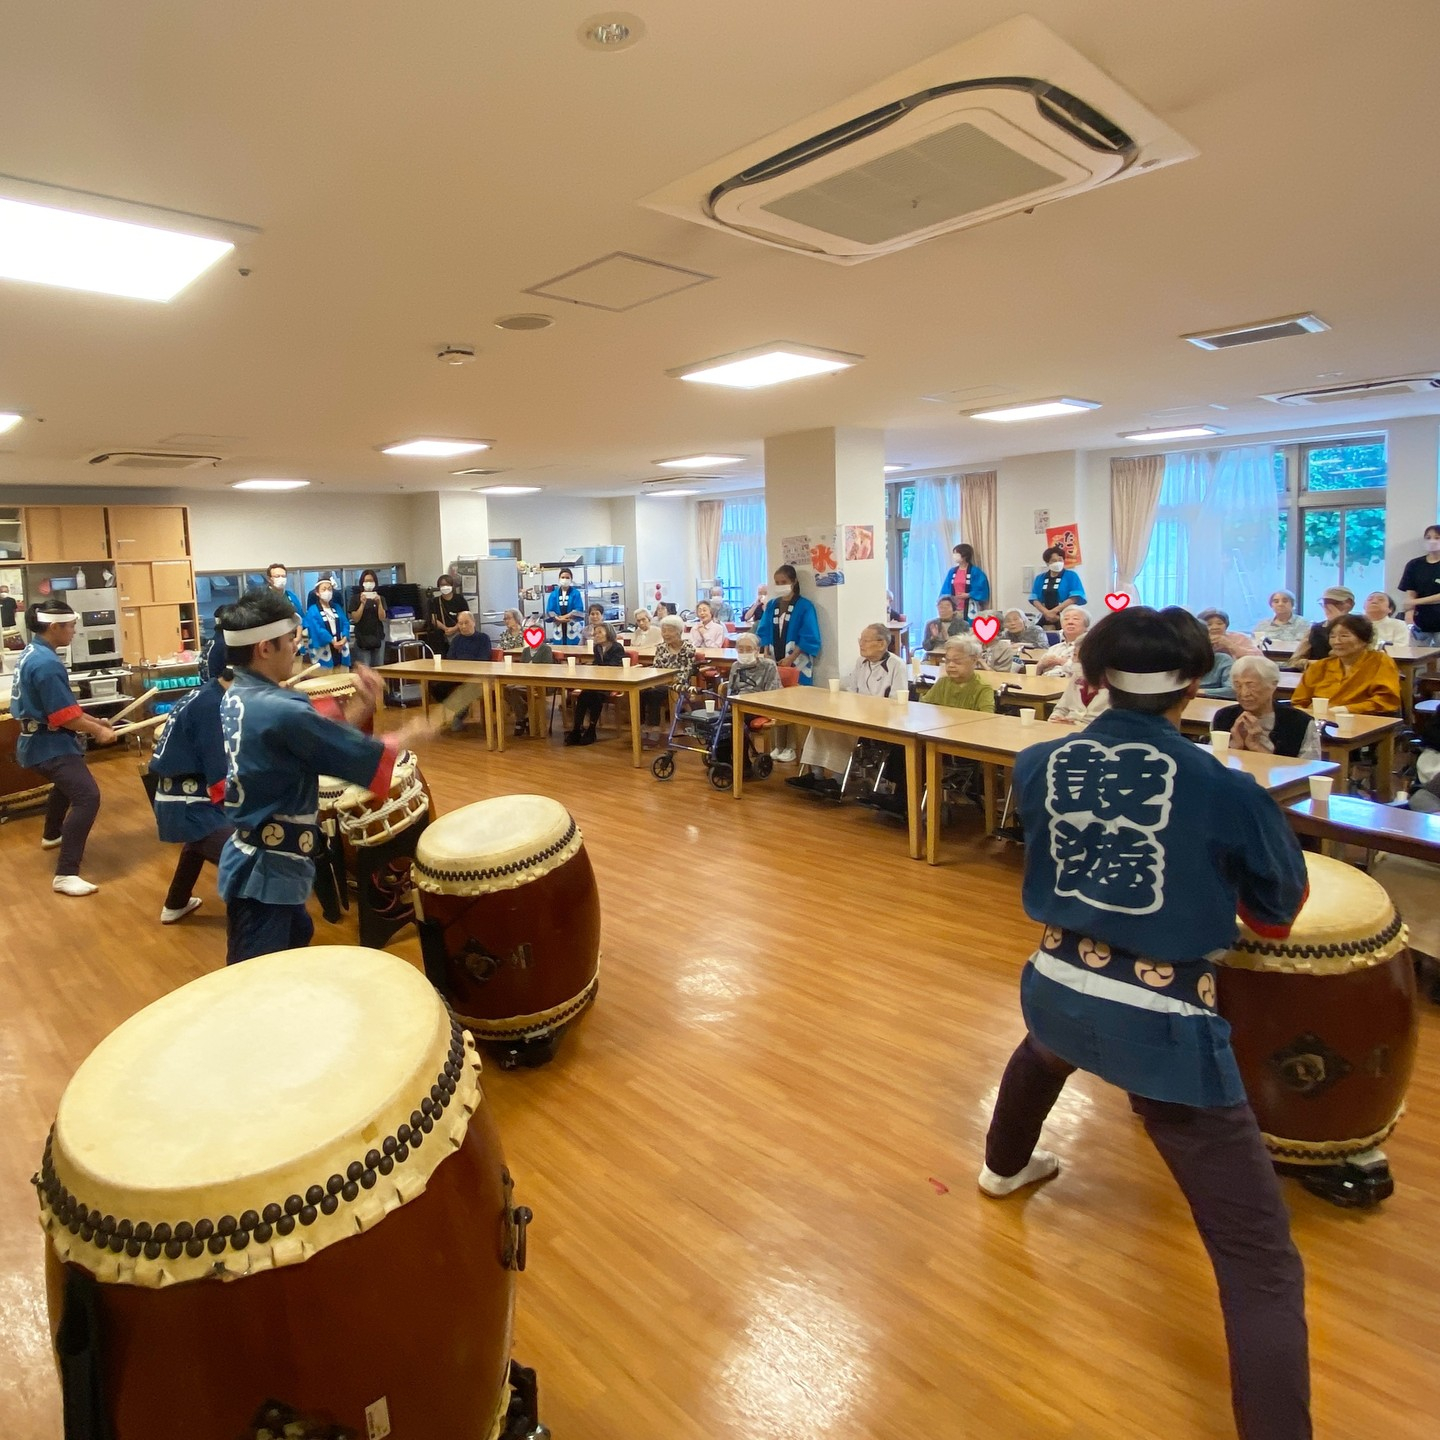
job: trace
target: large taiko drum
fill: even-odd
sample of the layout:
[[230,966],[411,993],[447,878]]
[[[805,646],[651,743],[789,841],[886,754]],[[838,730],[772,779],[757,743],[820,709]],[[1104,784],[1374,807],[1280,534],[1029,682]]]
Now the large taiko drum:
[[1365,873],[1328,857],[1307,853],[1310,893],[1286,940],[1265,939],[1241,923],[1241,936],[1218,970],[1218,1009],[1232,1025],[1232,1043],[1250,1100],[1274,1160],[1300,1176],[1310,1189],[1340,1204],[1373,1205],[1394,1190],[1387,1163],[1380,1148],[1401,1117],[1417,1044],[1416,987],[1406,928],[1385,890]]
[[537,1064],[549,1059],[559,1036],[593,1001],[598,985],[600,909],[593,871],[577,825],[563,805],[546,796],[521,794],[480,801],[444,815],[425,830],[417,845],[412,873],[426,971],[479,1039],[499,1045],[502,1065]]
[[[293,688],[308,697],[321,709],[327,713],[341,714],[345,702],[355,697],[359,692],[354,676],[349,672],[337,672],[296,681]],[[373,734],[373,716],[358,727],[368,734]]]
[[20,765],[16,757],[17,745],[20,734],[20,724],[8,711],[0,712],[0,815],[12,810],[18,811],[41,805],[47,801],[52,784],[40,773]]
[[[345,785],[334,802],[334,808],[340,832],[348,845],[357,848],[380,845],[428,821],[434,809],[429,787],[412,752],[402,751],[395,761],[389,793],[383,797],[375,795],[361,785]],[[325,784],[322,776],[321,792],[322,808],[325,800]]]
[[391,955],[355,947],[317,947],[273,954],[202,977],[142,1010],[106,1038],[81,1065],[62,1096],[37,1182],[46,1242],[49,1306],[66,1395],[66,1433],[137,1440],[381,1434],[471,1440],[536,1433],[533,1375],[510,1363],[516,1269],[523,1268],[526,1209],[516,1207],[495,1126],[483,1100],[476,1048],[419,971]]

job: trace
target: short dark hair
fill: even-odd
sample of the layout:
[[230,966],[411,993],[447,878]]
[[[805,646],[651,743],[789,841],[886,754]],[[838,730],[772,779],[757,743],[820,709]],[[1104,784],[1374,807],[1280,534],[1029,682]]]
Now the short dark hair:
[[573,579],[573,570],[568,567],[561,567],[558,572],[557,579],[567,577]]
[[962,560],[967,566],[973,564],[974,560],[974,550],[969,544],[961,543],[953,547],[952,553],[958,554]]
[[[300,620],[287,598],[270,587],[250,589],[232,605],[217,613],[217,620],[222,630],[247,630],[290,617],[294,619],[298,629]],[[227,646],[229,663],[232,668],[251,665],[257,645]]]
[[946,603],[950,605],[953,610],[955,607],[955,598],[951,595],[946,595],[942,594],[937,601],[937,609],[939,603]]
[[1052,557],[1064,560],[1065,556],[1064,550],[1057,546],[1049,546],[1042,553],[1042,562],[1048,565]]
[[378,588],[379,581],[377,572],[372,569],[366,569],[361,572],[358,582],[362,587],[367,577],[375,582]]
[[[65,624],[78,619],[77,614],[67,602],[58,598],[47,598],[46,600],[34,602],[26,610],[26,624],[31,633],[42,634],[49,629],[51,624]],[[36,615],[41,608],[51,613],[62,613],[69,618],[56,621],[39,621]]]
[[266,571],[267,578],[273,571],[278,569],[286,572],[288,577],[288,567],[282,562],[273,562],[267,566]]
[[1160,694],[1138,694],[1110,687],[1111,708],[1160,715],[1172,708],[1184,695],[1190,681],[1203,677],[1215,662],[1209,635],[1196,617],[1179,606],[1158,611],[1145,606],[1132,606],[1106,615],[1087,635],[1079,656],[1087,683],[1096,688],[1106,685],[1105,671],[1112,670],[1146,673],[1176,671],[1186,682],[1181,688]]
[[1203,623],[1207,623],[1214,618],[1220,619],[1227,631],[1230,623],[1230,618],[1227,612],[1211,607],[1198,612],[1197,619]]
[[1359,613],[1346,613],[1337,617],[1327,625],[1327,631],[1331,633],[1337,628],[1346,628],[1364,645],[1368,647],[1374,641],[1374,625],[1369,618]]
[[435,583],[437,589],[442,585],[449,583],[453,589],[455,582],[454,576],[447,572],[440,574]]
[[1433,534],[1440,538],[1440,524],[1433,524],[1426,527],[1423,533],[1423,537],[1427,538]]

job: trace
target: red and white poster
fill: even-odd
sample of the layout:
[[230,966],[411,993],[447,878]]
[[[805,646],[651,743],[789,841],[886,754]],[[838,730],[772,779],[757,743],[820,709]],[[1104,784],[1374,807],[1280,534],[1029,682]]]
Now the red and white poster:
[[1081,549],[1078,524],[1071,523],[1047,528],[1045,533],[1047,548],[1054,547],[1060,548],[1064,554],[1067,567],[1074,568],[1081,563]]

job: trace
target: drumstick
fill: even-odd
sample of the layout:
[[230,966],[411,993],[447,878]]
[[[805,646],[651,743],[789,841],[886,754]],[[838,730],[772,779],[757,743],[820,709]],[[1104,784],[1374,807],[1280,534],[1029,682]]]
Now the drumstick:
[[291,688],[302,680],[310,677],[319,671],[325,668],[323,664],[317,662],[280,683],[280,688]]
[[127,736],[162,725],[172,717],[167,713],[141,721],[135,722],[116,728],[114,732],[118,738]]
[[476,700],[484,695],[484,682],[471,682],[461,685],[438,706],[448,719],[452,720],[468,708]]
[[147,690],[141,695],[112,716],[108,717],[108,721],[112,726],[140,707],[160,692],[161,687],[156,686]]

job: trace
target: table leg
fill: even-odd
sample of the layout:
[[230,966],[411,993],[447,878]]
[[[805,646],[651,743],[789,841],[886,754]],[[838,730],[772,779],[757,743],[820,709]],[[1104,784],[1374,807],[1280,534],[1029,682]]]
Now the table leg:
[[992,763],[982,763],[984,819],[986,836],[994,836],[997,827],[996,812],[997,766]]
[[922,792],[920,743],[917,737],[907,737],[905,744],[909,851],[910,858],[917,860],[922,858],[920,806]]
[[740,798],[744,777],[745,731],[746,720],[739,706],[732,702],[730,713],[732,724],[732,790],[735,797]]
[[1414,679],[1416,666],[1411,663],[1398,665],[1402,703],[1402,712],[1408,721],[1413,725],[1414,721]]
[[[498,752],[503,753],[506,747],[505,726],[498,723],[498,713],[497,716],[497,723],[494,728],[494,743],[493,748]],[[500,703],[500,694],[501,688],[497,681],[494,685],[497,709]]]
[[1395,731],[1387,731],[1376,744],[1376,761],[1378,773],[1376,780],[1377,798],[1384,803],[1388,803],[1395,798]]
[[926,828],[926,861],[932,866],[938,864],[938,853],[940,833],[942,804],[942,779],[943,758],[935,744],[926,744],[926,789],[927,805]]
[[629,699],[633,765],[639,769],[642,765],[641,701],[639,688],[632,686],[629,691]]
[[1350,764],[1352,757],[1352,749],[1348,746],[1342,745],[1334,757],[1339,768],[1335,780],[1335,788],[1341,793],[1350,794]]
[[428,724],[430,720],[430,682],[424,678],[420,679],[422,716]]

